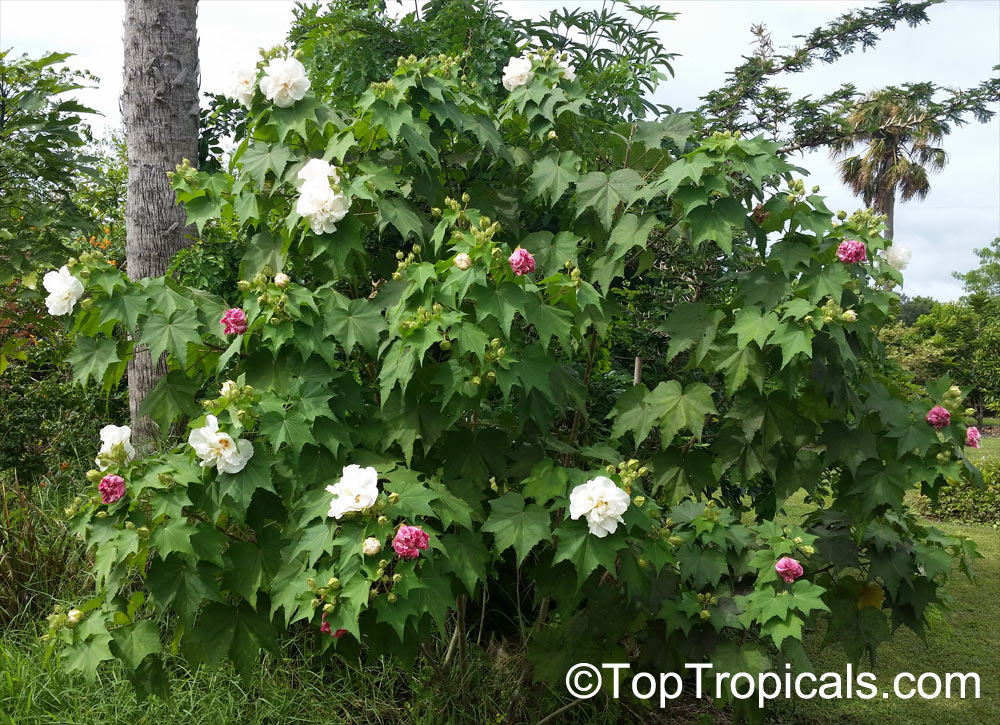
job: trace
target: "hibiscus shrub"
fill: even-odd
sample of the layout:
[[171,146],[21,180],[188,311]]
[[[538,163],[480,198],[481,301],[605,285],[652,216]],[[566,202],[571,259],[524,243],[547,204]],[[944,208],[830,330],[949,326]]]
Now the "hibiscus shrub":
[[[125,441],[108,439],[91,497],[71,508],[72,525],[93,549],[97,595],[80,611],[53,614],[51,637],[65,642],[68,667],[90,673],[113,656],[125,663],[140,692],[165,691],[161,657],[178,649],[194,664],[228,657],[245,676],[287,631],[344,656],[414,658],[437,642],[462,637],[471,620],[525,644],[535,678],[559,684],[572,663],[633,660],[662,671],[708,660],[734,671],[764,670],[788,658],[807,668],[801,632],[809,617],[826,616],[829,636],[859,658],[901,624],[921,632],[957,557],[965,568],[976,555],[973,544],[921,526],[903,505],[903,494],[919,481],[927,492],[978,473],[963,457],[964,425],[924,421],[931,406],[957,407],[947,379],[928,386],[928,400],[909,401],[893,386],[874,330],[888,315],[900,273],[884,261],[879,219],[862,212],[838,224],[819,196],[807,193],[771,142],[728,135],[694,138],[689,115],[615,126],[582,119],[586,90],[549,51],[516,62],[503,77],[510,94],[496,107],[463,75],[460,57],[401,58],[394,74],[343,108],[318,99],[295,58],[273,60],[243,74],[235,92],[249,108],[247,130],[224,173],[179,167],[172,184],[199,229],[225,219],[248,236],[236,298],[224,300],[166,277],[131,281],[90,253],[67,265],[86,288],[74,318],[76,379],[114,384],[136,343],[168,356],[170,369],[143,404],[163,432],[191,417],[185,438],[134,458]],[[703,251],[721,271],[710,294],[673,303],[652,342],[670,375],[618,387],[607,417],[594,415],[595,354],[629,317],[616,294],[639,275],[668,267],[670,248]],[[786,498],[804,489],[817,509],[799,526],[776,522]]]

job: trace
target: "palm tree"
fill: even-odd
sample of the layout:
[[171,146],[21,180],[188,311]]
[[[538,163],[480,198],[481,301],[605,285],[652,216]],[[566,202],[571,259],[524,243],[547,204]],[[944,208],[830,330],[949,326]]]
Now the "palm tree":
[[[886,237],[891,239],[894,231],[894,209],[897,193],[904,202],[916,197],[922,199],[930,192],[928,173],[940,171],[947,164],[947,153],[938,145],[950,129],[948,123],[928,110],[929,98],[913,89],[888,88],[867,95],[851,108],[845,120],[849,133],[831,144],[831,157],[840,160],[839,168],[842,180],[875,211],[886,215]],[[861,155],[852,155],[857,147],[864,145]]]

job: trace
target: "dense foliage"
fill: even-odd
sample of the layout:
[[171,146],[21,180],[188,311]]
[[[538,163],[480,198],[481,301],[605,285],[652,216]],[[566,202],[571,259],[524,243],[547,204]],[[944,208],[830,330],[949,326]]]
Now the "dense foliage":
[[964,482],[957,481],[941,489],[935,501],[921,498],[921,509],[930,516],[966,523],[989,524],[1000,527],[1000,459],[993,455],[977,458],[976,464],[983,474],[984,487],[971,486]]
[[[935,403],[956,412],[960,397],[946,378],[927,384],[927,396],[909,400],[892,382],[874,329],[887,319],[899,274],[882,260],[879,219],[866,212],[838,221],[767,141],[724,133],[696,137],[687,115],[613,126],[581,113],[591,101],[553,52],[536,52],[508,94],[463,78],[461,57],[399,58],[390,78],[373,84],[349,104],[330,104],[305,89],[299,65],[272,52],[249,77],[247,130],[225,171],[211,173],[180,165],[172,180],[193,224],[246,235],[238,286],[226,298],[167,277],[132,282],[93,251],[72,260],[67,271],[87,285],[79,304],[68,281],[59,289],[73,307],[75,379],[114,386],[135,343],[169,354],[170,370],[144,404],[165,435],[160,451],[137,459],[118,429],[105,442],[90,494],[70,507],[72,525],[94,550],[97,596],[81,610],[53,614],[51,636],[65,643],[67,665],[91,675],[113,656],[126,663],[140,692],[163,691],[163,634],[194,663],[230,658],[245,676],[282,631],[311,632],[342,656],[414,656],[436,636],[464,638],[468,621],[526,644],[537,680],[560,681],[574,661],[632,658],[664,670],[707,658],[745,672],[769,668],[777,655],[808,667],[799,642],[807,619],[826,612],[829,636],[859,658],[901,624],[921,632],[957,557],[966,571],[976,552],[971,543],[919,525],[902,500],[915,481],[932,496],[949,480],[978,478],[961,453],[966,434],[960,417],[938,429],[923,418]],[[650,311],[630,292],[633,279],[651,283],[685,271],[664,288],[659,338],[646,342],[649,358],[667,360],[634,384],[609,336]],[[820,506],[802,529],[776,523],[784,499],[803,488]],[[801,561],[805,576],[779,576],[778,561]],[[180,443],[167,432],[191,415]]]

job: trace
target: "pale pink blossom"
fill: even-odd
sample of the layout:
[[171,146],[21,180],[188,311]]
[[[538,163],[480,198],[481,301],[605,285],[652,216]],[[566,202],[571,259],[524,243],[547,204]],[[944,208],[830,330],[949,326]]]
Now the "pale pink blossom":
[[932,425],[938,430],[950,424],[950,412],[942,406],[934,406],[927,414],[925,417],[925,421]]
[[233,334],[242,334],[246,332],[248,326],[246,314],[240,308],[231,308],[226,311],[220,320],[224,328],[224,334],[228,335]]
[[977,427],[972,426],[967,429],[965,445],[972,448],[980,448],[980,444],[981,434]]
[[535,271],[535,260],[531,253],[525,249],[518,247],[510,256],[509,261],[511,268],[518,277]]
[[846,263],[856,263],[866,261],[866,248],[863,242],[852,240],[844,240],[839,246],[837,252],[837,256],[840,261]]
[[99,484],[98,488],[101,495],[102,504],[111,504],[116,502],[124,496],[126,491],[125,481],[121,476],[110,474],[103,477]]
[[399,557],[405,559],[414,559],[418,558],[420,550],[427,550],[429,543],[429,538],[428,534],[418,527],[403,525],[397,532],[392,543],[394,550]]
[[798,561],[790,557],[782,557],[775,563],[775,570],[784,581],[791,583],[803,575],[804,571],[802,566]]
[[465,253],[459,253],[454,259],[454,265],[459,269],[464,271],[469,269],[471,267],[472,263],[471,257]]

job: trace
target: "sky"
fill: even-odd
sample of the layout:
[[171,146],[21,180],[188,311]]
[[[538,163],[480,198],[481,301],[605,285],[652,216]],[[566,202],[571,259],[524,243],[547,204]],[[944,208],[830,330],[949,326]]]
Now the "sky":
[[[905,275],[904,293],[951,301],[962,295],[961,283],[951,277],[953,271],[964,272],[976,266],[975,250],[1000,235],[1000,119],[986,124],[971,123],[955,129],[943,142],[950,155],[947,168],[931,177],[931,192],[925,200],[896,205],[896,241],[913,249],[913,259]],[[795,94],[817,96],[850,81],[862,91],[909,81],[932,81],[949,87],[968,88],[997,73],[991,69],[1000,63],[1000,0],[954,0],[929,8],[930,23],[888,32],[872,51],[855,53],[831,65],[820,65],[780,81]],[[666,49],[681,54],[672,64],[676,76],[662,85],[652,100],[683,109],[695,109],[699,97],[722,84],[728,71],[740,64],[742,56],[752,52],[751,24],[765,22],[777,53],[797,44],[794,35],[806,33],[851,9],[874,5],[876,0],[680,0],[661,4],[679,14],[676,20],[657,24]],[[97,129],[120,125],[119,102],[123,53],[122,36],[123,0],[0,0],[0,48],[36,55],[50,50],[76,53],[67,63],[100,76],[99,88],[78,91],[79,99],[104,115],[92,124]],[[290,25],[294,3],[290,0],[199,0],[201,91],[226,92],[234,67],[256,60],[258,48],[281,44]],[[791,159],[811,171],[806,185],[819,185],[831,209],[852,211],[862,205],[839,180],[834,165],[823,151]],[[502,9],[515,17],[534,17],[560,7],[599,7],[603,0],[503,0]]]

